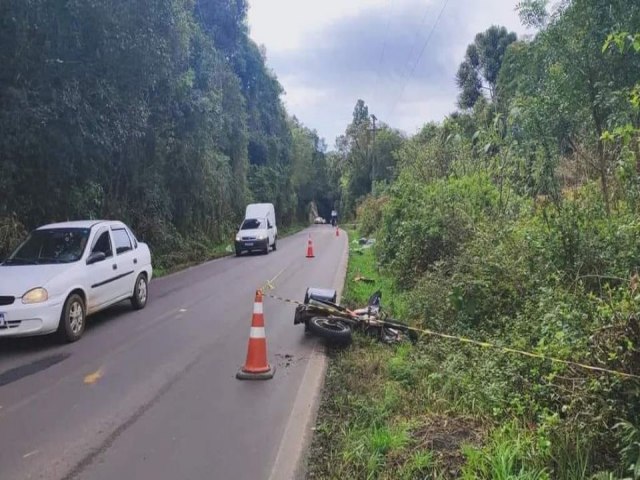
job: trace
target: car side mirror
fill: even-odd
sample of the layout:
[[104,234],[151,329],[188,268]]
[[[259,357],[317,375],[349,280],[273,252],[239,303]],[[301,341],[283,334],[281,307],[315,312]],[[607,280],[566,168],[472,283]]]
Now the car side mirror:
[[86,264],[89,265],[103,261],[106,259],[106,255],[104,252],[100,251],[96,251],[96,252],[91,253],[87,259]]

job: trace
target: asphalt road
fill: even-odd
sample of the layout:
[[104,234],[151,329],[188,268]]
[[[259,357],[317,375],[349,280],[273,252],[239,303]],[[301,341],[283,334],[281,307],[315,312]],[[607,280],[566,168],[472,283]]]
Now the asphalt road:
[[[318,348],[315,338],[304,335],[303,326],[293,326],[293,306],[266,297],[264,305],[269,360],[277,367],[274,379],[267,381],[239,381],[234,377],[245,358],[255,290],[272,278],[276,295],[301,300],[307,286],[337,288],[343,281],[340,267],[348,243],[344,232],[336,239],[334,228],[321,225],[278,242],[278,251],[263,255],[223,258],[150,283],[150,300],[145,310],[134,312],[125,303],[90,318],[84,337],[75,344],[61,345],[46,337],[0,341],[0,480],[27,479],[167,479],[186,480],[267,479],[270,475],[311,354]],[[313,236],[316,259],[305,259],[308,232]]]

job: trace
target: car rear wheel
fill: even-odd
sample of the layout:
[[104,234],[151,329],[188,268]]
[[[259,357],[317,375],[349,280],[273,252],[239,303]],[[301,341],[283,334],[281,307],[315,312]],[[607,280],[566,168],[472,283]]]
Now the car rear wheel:
[[67,299],[63,307],[57,333],[59,338],[65,342],[75,342],[81,337],[85,329],[86,323],[86,309],[84,301],[80,295],[76,294],[71,294]]
[[146,276],[143,274],[141,274],[137,277],[134,289],[133,295],[131,298],[131,303],[133,308],[137,310],[143,309],[146,305],[148,297],[148,285]]

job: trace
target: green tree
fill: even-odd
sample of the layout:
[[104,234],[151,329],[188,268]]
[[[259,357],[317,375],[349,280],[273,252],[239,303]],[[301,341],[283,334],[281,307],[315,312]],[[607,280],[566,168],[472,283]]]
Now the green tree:
[[516,5],[516,10],[517,10],[521,21],[525,26],[537,28],[542,28],[546,26],[549,18],[549,14],[547,10],[547,6],[548,0],[523,0]]
[[290,121],[292,136],[292,162],[293,168],[292,179],[294,187],[297,193],[297,213],[299,218],[304,219],[312,202],[316,205],[321,216],[328,218],[336,200],[334,191],[329,184],[328,164],[326,157],[326,146],[315,130],[310,129],[301,124],[297,118],[293,117]]
[[359,99],[354,108],[351,122],[347,127],[344,135],[340,136],[336,141],[337,148],[342,158],[342,181],[345,185],[342,208],[343,212],[352,212],[355,207],[356,200],[370,192],[372,188],[371,173],[371,148],[372,137],[371,130],[371,120],[369,116],[368,108],[363,100]]
[[[628,98],[631,108],[626,115],[620,115],[612,125],[611,129],[604,132],[601,140],[618,148],[618,175],[627,188],[623,189],[628,193],[627,197],[634,203],[636,210],[640,203],[640,82],[636,82],[633,86],[625,88],[618,92],[616,96]],[[624,55],[630,51],[640,54],[640,33],[623,32],[610,33],[603,47],[603,52],[611,50],[620,55]]]
[[504,92],[517,91],[516,100],[510,105],[536,113],[538,125],[551,127],[541,138],[547,138],[545,158],[555,155],[573,156],[578,160],[577,165],[589,175],[598,178],[607,210],[611,199],[611,176],[615,154],[602,140],[606,128],[629,109],[622,97],[615,93],[631,87],[635,81],[640,63],[629,54],[618,57],[609,56],[602,52],[602,46],[609,32],[619,26],[637,25],[640,18],[640,5],[623,1],[587,0],[575,0],[554,15],[544,30],[540,32],[530,46],[525,46],[513,51],[515,57],[508,61],[511,72],[503,77]]
[[404,134],[398,130],[394,129],[385,124],[381,124],[379,129],[376,132],[375,139],[372,139],[371,179],[373,184],[380,182],[385,183],[389,183],[395,178],[396,174],[397,153],[400,149],[406,140]]
[[[157,255],[189,249],[191,244],[226,239],[251,198],[274,202],[284,223],[296,220],[298,194],[293,179],[291,128],[280,97],[283,90],[274,74],[266,67],[265,54],[248,36],[246,0],[69,0],[9,0],[0,2],[0,150],[0,225],[30,228],[49,221],[91,217],[116,217],[131,223],[137,233],[150,242]],[[325,174],[323,162],[316,162],[319,175]],[[0,244],[0,255],[11,246]]]
[[461,91],[458,101],[460,108],[471,109],[483,94],[482,90],[488,90],[490,100],[495,100],[497,79],[507,47],[517,40],[516,33],[508,32],[505,27],[492,26],[484,32],[477,34],[473,43],[468,46],[465,57],[458,70],[456,77],[457,85]]

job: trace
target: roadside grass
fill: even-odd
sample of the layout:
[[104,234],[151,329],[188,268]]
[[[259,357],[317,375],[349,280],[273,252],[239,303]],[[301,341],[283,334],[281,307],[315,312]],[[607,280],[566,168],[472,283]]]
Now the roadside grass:
[[[205,242],[190,242],[181,249],[168,254],[154,256],[154,277],[158,278],[202,263],[234,254],[233,238],[231,234],[230,236],[231,241],[223,243]],[[288,227],[279,229],[279,240],[299,232],[308,227],[305,225],[297,224]]]
[[350,240],[350,250],[346,281],[342,298],[342,303],[353,307],[365,305],[372,294],[377,290],[382,291],[382,301],[384,308],[394,312],[401,310],[401,306],[394,294],[393,283],[389,278],[381,274],[376,261],[373,247],[367,248],[358,244],[358,235],[356,230],[348,229],[347,233]]
[[290,236],[303,230],[309,227],[311,225],[299,224],[295,224],[290,226],[279,229],[279,238],[284,238],[288,236]]
[[[438,402],[431,404],[432,395],[428,394],[428,366],[412,344],[387,345],[365,335],[356,335],[350,349],[335,349],[330,351],[330,361],[308,469],[308,478],[335,479],[355,478],[375,479],[452,478],[447,470],[452,464],[457,469],[461,464],[463,443],[477,444],[477,440],[483,436],[484,425],[472,417],[451,415],[446,406]],[[395,294],[393,285],[377,268],[373,248],[361,249],[356,242],[352,242],[343,302],[351,307],[364,305],[374,290],[381,290],[383,307],[395,314],[403,309],[403,299]],[[349,238],[358,238],[352,230]],[[370,281],[356,281],[361,276]]]
[[233,252],[229,248],[232,244],[223,244],[196,242],[190,242],[190,244],[179,250],[168,254],[154,256],[154,277],[158,278],[190,267],[202,263],[229,255]]
[[[553,478],[576,480],[586,478],[586,450],[566,439],[566,444],[555,438],[553,449],[545,434],[529,427],[524,417],[505,420],[492,411],[490,398],[494,382],[502,381],[499,374],[483,372],[484,365],[476,365],[478,351],[447,340],[423,338],[421,342],[387,345],[367,336],[356,334],[352,346],[346,349],[329,349],[330,360],[307,469],[307,479],[469,479],[540,480]],[[374,290],[381,289],[383,307],[401,319],[407,299],[395,293],[392,283],[378,270],[373,248],[363,250],[352,241],[343,303],[351,307],[363,305]],[[470,377],[487,374],[488,378],[480,389]],[[366,277],[371,282],[355,281],[358,277]],[[357,238],[356,232],[350,231],[350,238]],[[553,465],[555,474],[550,473],[549,465]]]

